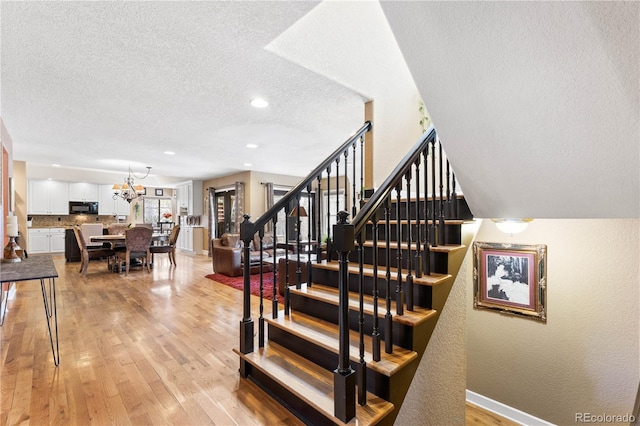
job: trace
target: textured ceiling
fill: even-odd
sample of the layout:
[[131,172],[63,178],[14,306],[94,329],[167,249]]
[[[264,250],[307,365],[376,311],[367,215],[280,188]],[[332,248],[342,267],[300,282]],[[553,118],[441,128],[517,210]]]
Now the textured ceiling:
[[[336,20],[314,12],[314,2],[4,2],[0,8],[2,28],[2,117],[13,140],[16,160],[97,169],[124,170],[127,163],[153,166],[154,174],[182,179],[211,177],[248,169],[302,176],[363,122],[363,92],[375,100],[375,84],[393,85],[381,72],[394,55],[385,55],[379,66],[359,67],[354,75],[330,74],[323,42],[335,50],[335,35],[345,38],[344,46],[363,45],[354,63],[364,63],[378,47],[359,37],[371,22],[371,16],[351,9],[371,6],[370,2],[332,2],[322,10],[335,14]],[[384,1],[379,4],[443,142],[476,217],[640,217],[640,2],[448,2]],[[318,54],[303,61],[277,51],[302,32],[291,30],[286,44],[277,41],[303,17],[306,41]],[[255,96],[267,97],[272,106],[261,111],[249,107],[249,100]],[[343,24],[339,6],[348,7],[353,25]],[[261,146],[252,152],[244,147],[250,142]],[[161,153],[166,150],[177,151],[172,158]],[[312,20],[319,15],[324,18],[322,26]],[[304,38],[292,44],[305,45]]]
[[[303,176],[363,123],[363,101],[361,96],[331,80],[296,65],[267,51],[264,47],[316,6],[315,2],[1,2],[1,114],[14,145],[14,159],[36,164],[118,171],[126,170],[130,163],[136,172],[148,165],[155,176],[172,177],[176,180],[203,179],[249,170]],[[267,109],[255,109],[248,104],[252,98],[260,96],[271,102]],[[258,149],[247,150],[246,143],[258,144]],[[27,168],[46,173],[47,167]],[[175,156],[166,156],[163,151],[176,151]]]
[[640,2],[529,2],[383,2],[382,7],[437,129],[476,217],[590,218],[595,217],[640,217]]

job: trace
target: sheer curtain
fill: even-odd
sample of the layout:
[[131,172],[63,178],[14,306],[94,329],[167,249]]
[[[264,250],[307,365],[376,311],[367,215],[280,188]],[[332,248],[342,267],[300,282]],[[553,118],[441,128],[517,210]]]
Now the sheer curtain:
[[[274,204],[274,188],[272,182],[263,183],[265,190],[265,195],[266,207],[265,211],[268,211]],[[273,224],[270,220],[265,229],[266,232],[273,233]]]
[[234,232],[239,234],[240,230],[240,225],[244,219],[243,217],[244,213],[245,187],[243,182],[235,182],[235,198],[233,206],[233,210],[232,215],[234,218],[235,225],[234,226]]

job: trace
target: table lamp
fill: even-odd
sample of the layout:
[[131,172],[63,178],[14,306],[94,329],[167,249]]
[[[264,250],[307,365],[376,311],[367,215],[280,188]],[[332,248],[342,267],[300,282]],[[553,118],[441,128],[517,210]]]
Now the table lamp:
[[15,240],[18,236],[18,227],[17,216],[7,216],[6,224],[6,232],[9,239],[8,243],[4,249],[4,255],[2,261],[6,263],[20,262],[21,260],[20,256],[18,255],[16,251],[21,249]]

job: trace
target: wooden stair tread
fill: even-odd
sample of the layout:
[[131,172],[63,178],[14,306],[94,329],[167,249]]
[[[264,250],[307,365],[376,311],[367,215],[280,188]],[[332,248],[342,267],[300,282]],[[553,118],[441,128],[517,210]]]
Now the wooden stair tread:
[[[410,202],[414,202],[417,201],[417,197],[413,196],[409,197],[405,196],[401,196],[401,202],[406,202],[409,198]],[[436,201],[440,201],[440,197],[438,193],[435,197],[432,195],[426,195],[427,199],[431,201],[431,200],[435,199]],[[464,199],[464,194],[460,193],[456,193],[456,198],[460,200]],[[392,202],[390,203],[395,203],[398,199],[394,197],[391,197],[390,201]],[[420,201],[424,201],[424,196],[420,196]],[[444,203],[446,203],[446,194],[444,194],[445,198],[443,200]],[[451,193],[450,195],[450,199],[453,199],[453,195]]]
[[[413,280],[414,284],[419,285],[435,286],[446,282],[453,277],[448,274],[433,273],[429,275],[424,275],[419,278],[414,275]],[[337,271],[339,270],[339,265],[337,261],[329,261],[324,260],[319,263],[312,262],[313,268],[318,268]],[[359,267],[357,264],[349,263],[348,270],[349,274],[359,275]],[[373,277],[373,268],[370,264],[365,264],[363,270],[364,276]],[[378,279],[385,279],[386,275],[386,266],[378,266]],[[392,281],[397,281],[397,268],[392,267],[390,269],[392,276]],[[402,279],[404,283],[406,280],[406,270],[402,269]]]
[[[276,382],[334,422],[341,424],[345,424],[334,416],[334,402],[333,373],[313,363],[293,352],[274,342],[268,342],[264,348],[259,348],[250,354],[241,354],[238,349],[233,350],[242,358],[257,368]],[[395,409],[393,404],[367,391],[367,404],[363,406],[356,403],[356,416],[346,425],[374,425]]]
[[[290,292],[335,305],[339,306],[339,292],[337,288],[314,283],[310,288],[304,283],[300,289],[296,289],[295,286],[290,287]],[[403,315],[393,315],[393,321],[410,326],[416,326],[435,316],[438,311],[414,305],[414,310],[410,311],[405,308]],[[364,295],[364,314],[373,315],[373,297],[368,295]],[[351,310],[359,311],[359,301],[357,293],[349,292],[349,304]],[[386,311],[384,307],[385,299],[379,299],[378,318],[384,318]],[[395,300],[392,300],[391,312],[395,312]]]
[[[337,325],[299,312],[293,312],[287,316],[282,310],[276,319],[265,318],[265,321],[307,341],[311,341],[327,350],[337,354],[339,346],[339,331]],[[365,359],[368,368],[387,376],[391,376],[418,357],[416,352],[394,345],[392,354],[388,354],[382,349],[381,354],[381,361],[372,361],[371,338],[365,334]],[[359,332],[350,329],[350,359],[354,362],[359,362]]]

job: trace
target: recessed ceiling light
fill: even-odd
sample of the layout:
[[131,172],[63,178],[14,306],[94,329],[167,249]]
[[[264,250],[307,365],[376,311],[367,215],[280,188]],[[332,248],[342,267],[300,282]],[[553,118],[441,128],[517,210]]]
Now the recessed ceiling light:
[[258,146],[257,144],[249,143],[245,145],[247,146],[246,147],[251,149],[255,149],[259,147]]
[[175,152],[171,151],[165,151],[164,154],[169,155],[175,155]]
[[252,163],[244,163],[244,166],[247,167],[251,167],[252,165]]
[[52,164],[52,167],[61,167],[60,164]]
[[270,104],[265,100],[260,98],[256,98],[251,101],[251,105],[256,108],[264,108],[268,106]]

